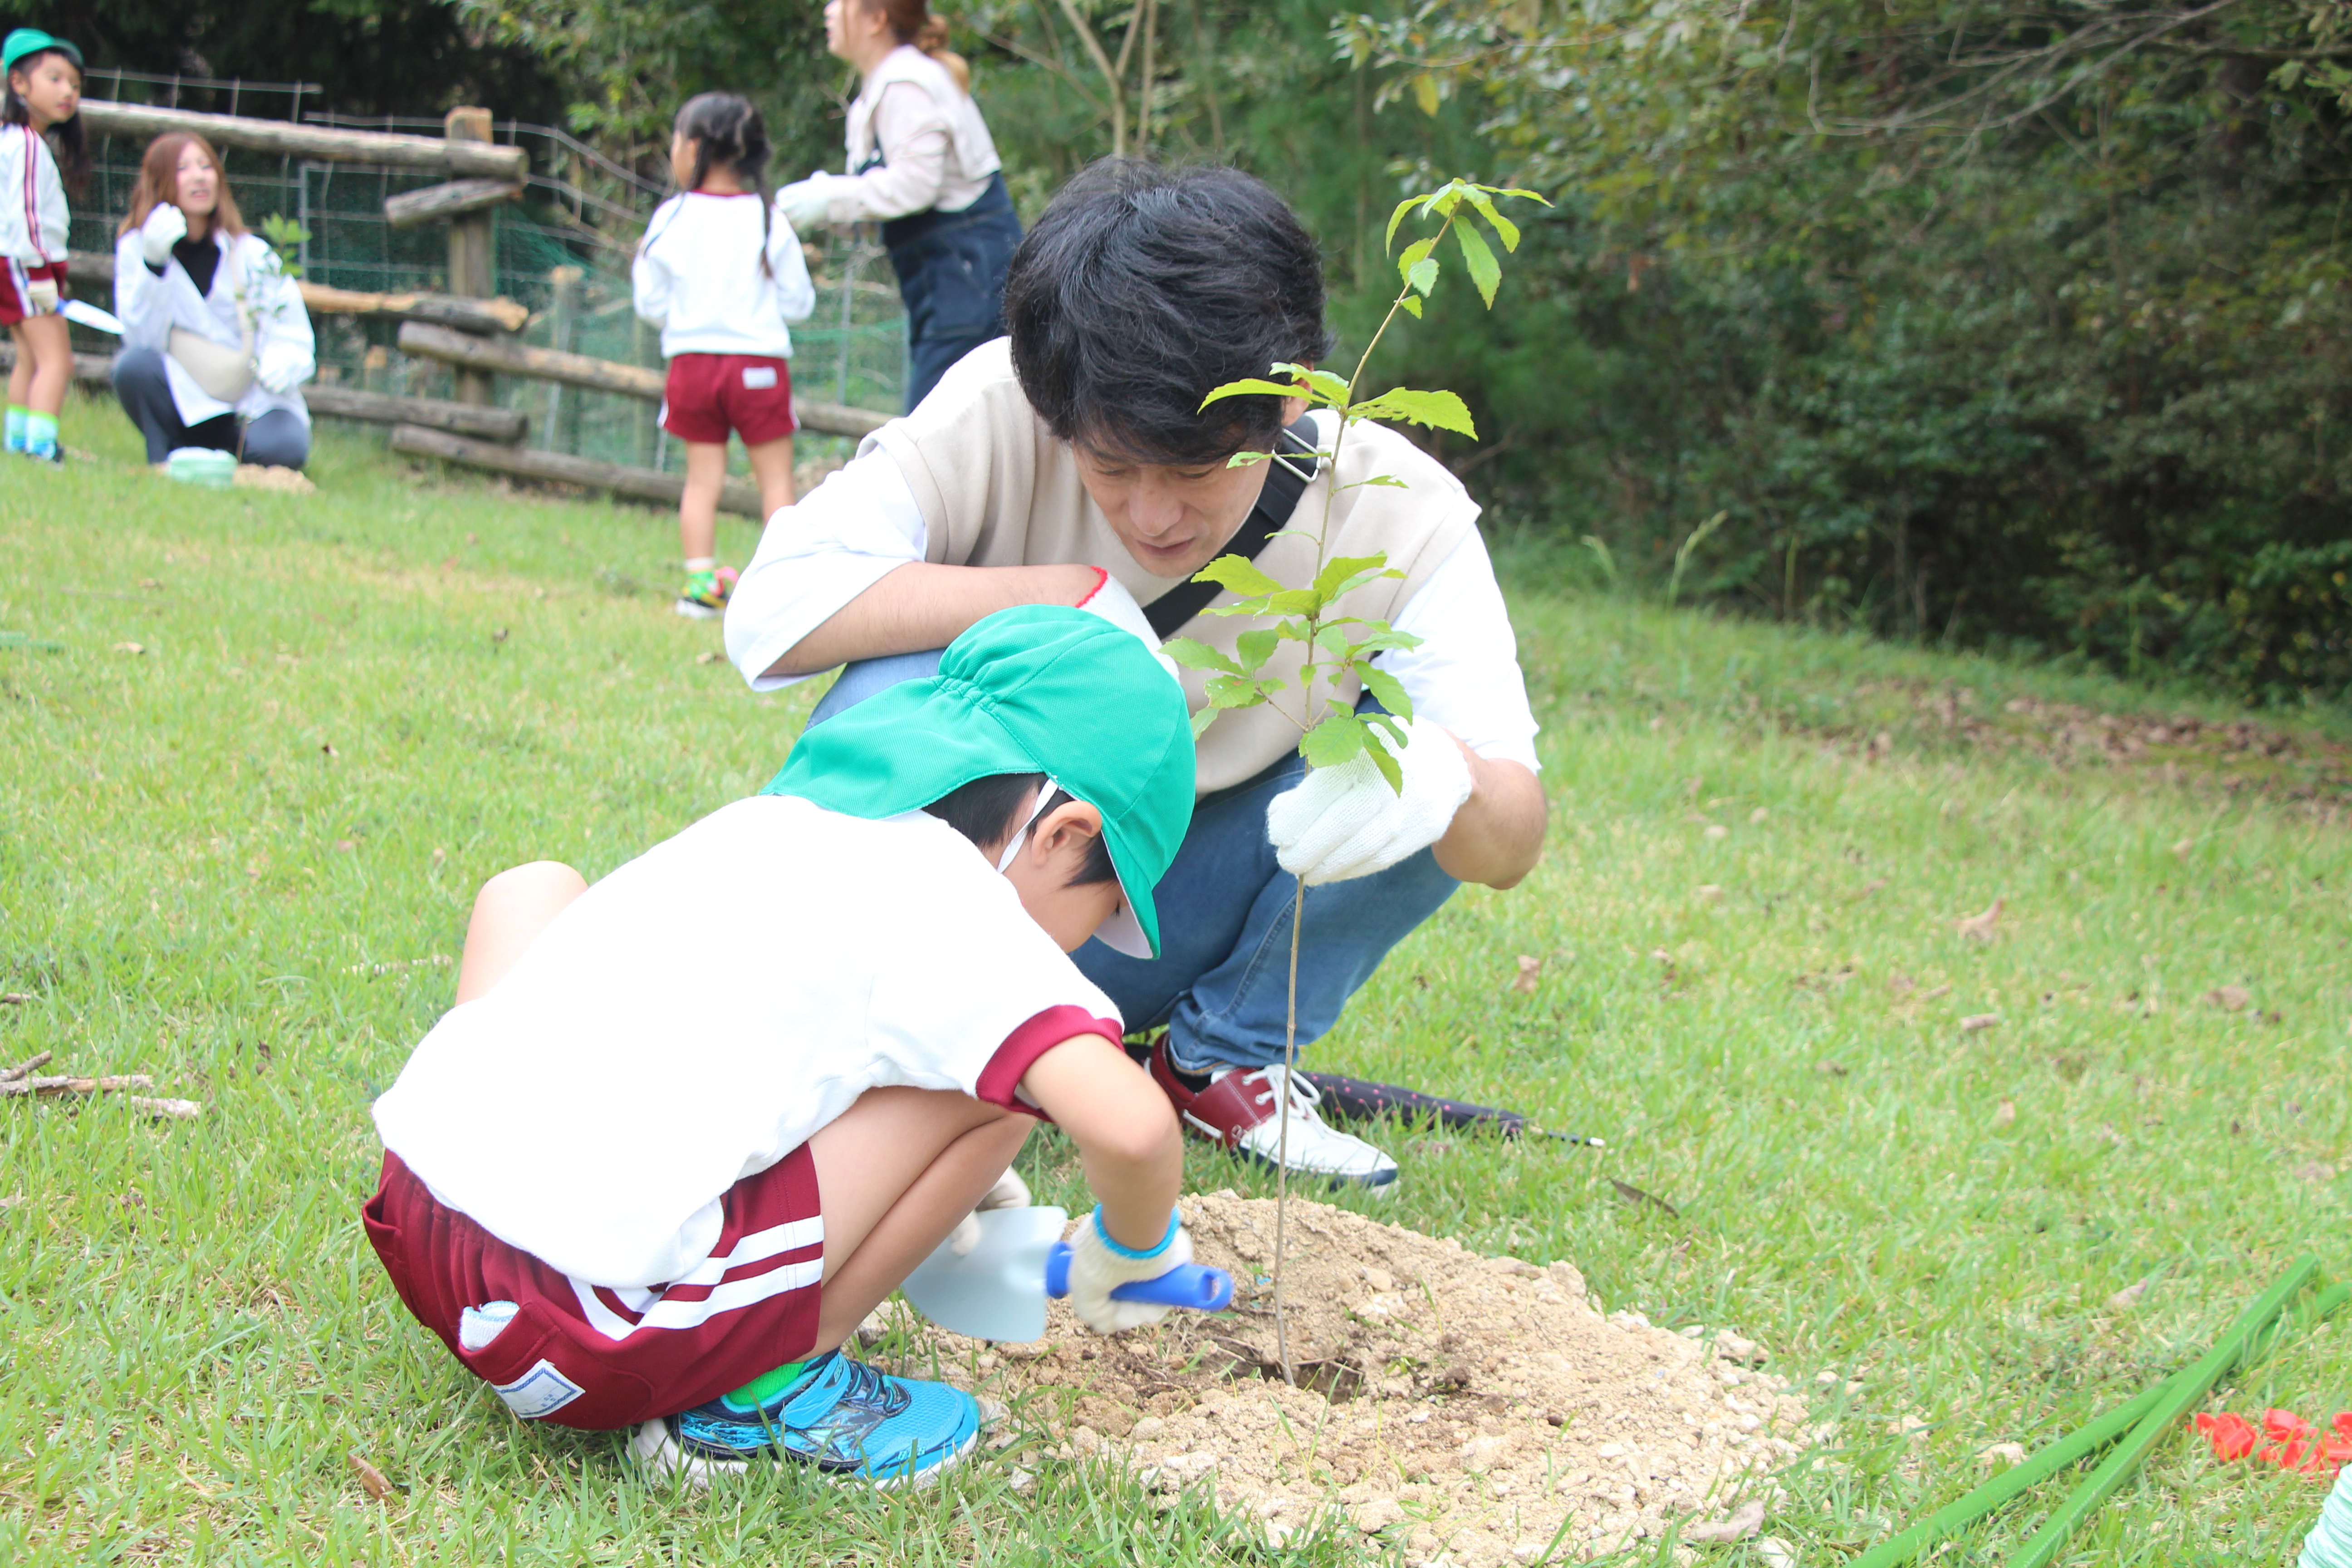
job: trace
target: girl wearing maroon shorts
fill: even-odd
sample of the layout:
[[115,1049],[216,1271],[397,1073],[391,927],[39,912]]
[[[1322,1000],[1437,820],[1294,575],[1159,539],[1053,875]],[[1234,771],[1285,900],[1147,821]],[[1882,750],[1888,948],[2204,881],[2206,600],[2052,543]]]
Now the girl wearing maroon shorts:
[[68,217],[66,187],[79,188],[89,171],[78,113],[81,78],[81,57],[72,45],[35,28],[17,28],[0,46],[0,70],[5,70],[5,90],[0,90],[0,324],[5,324],[16,349],[16,364],[9,378],[5,429],[6,450],[55,463],[61,460],[57,421],[72,377],[72,349],[65,320],[58,312],[65,281]]
[[657,208],[634,263],[635,308],[641,318],[662,328],[662,348],[670,363],[660,422],[687,448],[687,477],[679,512],[687,583],[675,605],[680,616],[709,619],[722,615],[736,575],[716,560],[716,510],[724,483],[730,432],[741,437],[761,495],[763,519],[793,503],[790,321],[805,320],[815,305],[814,289],[793,226],[774,208],[764,174],[771,150],[760,115],[745,99],[714,91],[688,100],[675,121],[670,166],[682,192]]

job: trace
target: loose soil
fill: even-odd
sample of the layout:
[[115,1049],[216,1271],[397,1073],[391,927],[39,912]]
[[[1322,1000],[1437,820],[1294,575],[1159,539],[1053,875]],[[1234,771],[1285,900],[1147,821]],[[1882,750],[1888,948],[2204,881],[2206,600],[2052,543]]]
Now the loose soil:
[[1276,1540],[1324,1521],[1404,1541],[1408,1561],[1476,1565],[1533,1561],[1559,1540],[1560,1563],[1664,1531],[1674,1518],[1722,1519],[1744,1500],[1776,1497],[1769,1473],[1795,1455],[1804,1408],[1779,1377],[1749,1369],[1763,1352],[1737,1335],[1667,1331],[1633,1312],[1602,1313],[1573,1266],[1483,1257],[1444,1240],[1308,1201],[1292,1201],[1286,1292],[1291,1352],[1304,1387],[1279,1381],[1270,1280],[1276,1205],[1223,1190],[1184,1201],[1197,1260],[1234,1274],[1235,1308],[1215,1317],[1179,1311],[1160,1327],[1108,1339],[1087,1332],[1062,1302],[1052,1306],[1047,1339],[1035,1345],[986,1348],[924,1324],[913,1359],[977,1373],[977,1390],[1014,1411],[1002,1447],[1027,1432],[1058,1458],[1106,1456],[1129,1463],[1162,1496],[1205,1488],[1225,1511],[1256,1518]]

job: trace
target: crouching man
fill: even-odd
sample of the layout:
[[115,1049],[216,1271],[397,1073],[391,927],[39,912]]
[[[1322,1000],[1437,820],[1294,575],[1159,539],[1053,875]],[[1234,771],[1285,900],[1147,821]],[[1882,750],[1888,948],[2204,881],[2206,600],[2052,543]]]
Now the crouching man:
[[[1378,659],[1414,703],[1400,795],[1363,760],[1301,779],[1295,643],[1267,668],[1290,679],[1290,716],[1271,707],[1225,713],[1200,738],[1192,826],[1159,891],[1170,938],[1155,960],[1087,943],[1078,967],[1117,1002],[1129,1029],[1166,1025],[1149,1068],[1191,1131],[1272,1162],[1282,1100],[1292,1102],[1286,1156],[1295,1174],[1380,1186],[1398,1173],[1388,1154],[1321,1121],[1311,1084],[1283,1070],[1295,871],[1309,883],[1298,967],[1298,1040],[1322,1037],[1392,947],[1467,880],[1510,888],[1538,862],[1546,824],[1530,713],[1511,628],[1468,495],[1450,473],[1396,433],[1368,424],[1349,433],[1335,475],[1312,454],[1333,449],[1337,416],[1268,395],[1201,404],[1212,387],[1328,353],[1320,262],[1313,239],[1269,187],[1235,171],[1105,161],[1083,172],[1058,195],[1013,257],[1004,295],[1009,336],[971,352],[913,412],[868,437],[853,462],[772,521],[725,620],[728,654],[756,690],[769,690],[846,665],[810,725],[937,667],[940,649],[978,619],[1012,605],[1087,605],[1162,638],[1181,633],[1231,653],[1239,636],[1267,622],[1199,613],[1230,596],[1189,580],[1217,555],[1239,552],[1286,584],[1312,576],[1314,540],[1279,530],[1328,528],[1330,555],[1385,554],[1403,576],[1365,584],[1342,603],[1345,614],[1389,620],[1422,642]],[[1229,468],[1243,449],[1281,451],[1281,462]],[[1188,701],[1202,706],[1202,678],[1186,673]]]

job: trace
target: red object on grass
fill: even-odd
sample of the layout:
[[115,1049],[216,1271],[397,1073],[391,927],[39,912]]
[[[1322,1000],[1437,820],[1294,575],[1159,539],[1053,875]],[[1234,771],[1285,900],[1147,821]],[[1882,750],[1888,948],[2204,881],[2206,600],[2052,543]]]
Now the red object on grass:
[[2326,1434],[2289,1410],[2274,1407],[2264,1412],[2260,1428],[2236,1414],[2198,1414],[2193,1419],[2197,1430],[2206,1437],[2217,1459],[2226,1463],[2252,1457],[2257,1462],[2275,1465],[2284,1470],[2330,1479],[2347,1462],[2352,1462],[2352,1412],[2337,1414],[2331,1423],[2332,1432]]

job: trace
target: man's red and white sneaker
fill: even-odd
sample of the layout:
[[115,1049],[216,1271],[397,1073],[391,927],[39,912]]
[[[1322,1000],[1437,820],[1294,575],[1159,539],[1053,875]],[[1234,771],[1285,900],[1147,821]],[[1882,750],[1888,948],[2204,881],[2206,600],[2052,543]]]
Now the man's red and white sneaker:
[[[1258,1068],[1223,1067],[1212,1070],[1202,1084],[1198,1075],[1180,1074],[1171,1060],[1164,1038],[1152,1050],[1149,1065],[1153,1079],[1169,1097],[1183,1123],[1196,1133],[1268,1164],[1286,1163],[1293,1174],[1381,1189],[1396,1181],[1397,1163],[1379,1148],[1324,1123],[1318,1108],[1320,1095],[1312,1083],[1277,1065]],[[1286,1143],[1281,1122],[1281,1095],[1286,1082],[1291,1101]]]

